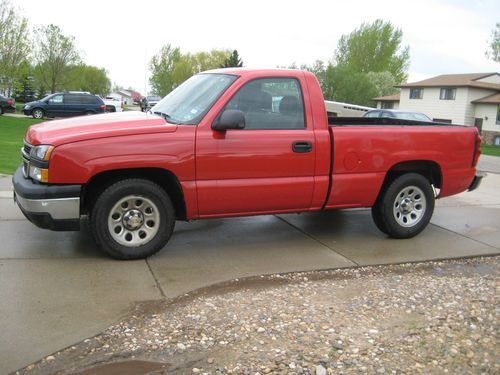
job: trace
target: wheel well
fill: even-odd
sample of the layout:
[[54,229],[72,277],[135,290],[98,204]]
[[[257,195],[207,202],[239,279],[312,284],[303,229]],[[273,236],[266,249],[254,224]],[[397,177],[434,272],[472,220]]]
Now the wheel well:
[[186,220],[186,209],[183,192],[177,177],[170,171],[160,168],[136,168],[134,169],[122,169],[102,172],[92,177],[84,187],[82,195],[81,211],[85,214],[90,213],[94,204],[101,192],[114,183],[124,179],[133,178],[143,178],[155,182],[165,190],[169,196],[175,209],[176,219],[182,220]]
[[416,160],[414,161],[407,161],[399,163],[390,168],[386,175],[382,186],[384,187],[391,182],[396,178],[406,173],[412,172],[413,173],[418,173],[425,177],[436,189],[441,189],[442,185],[442,175],[440,166],[436,162],[424,160]]

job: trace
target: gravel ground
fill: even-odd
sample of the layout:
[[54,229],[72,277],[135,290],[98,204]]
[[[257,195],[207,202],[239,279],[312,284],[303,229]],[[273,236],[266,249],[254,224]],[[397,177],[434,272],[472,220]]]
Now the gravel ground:
[[[236,281],[171,301],[140,305],[127,317],[101,334],[48,357],[17,373],[22,374],[70,374],[103,364],[133,359],[161,362],[149,366],[150,373],[201,374],[337,374],[370,373],[405,374],[411,373],[500,374],[499,314],[500,310],[500,257],[475,259],[375,267],[281,275]],[[96,367],[81,374],[111,374],[114,364],[105,369]],[[147,366],[142,370],[134,370],[129,373],[146,373]]]

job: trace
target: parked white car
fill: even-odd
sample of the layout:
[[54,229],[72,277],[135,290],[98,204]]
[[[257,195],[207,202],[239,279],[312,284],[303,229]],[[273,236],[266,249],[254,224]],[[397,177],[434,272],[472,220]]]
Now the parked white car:
[[104,98],[101,98],[106,106],[106,112],[123,112],[121,100],[108,96]]

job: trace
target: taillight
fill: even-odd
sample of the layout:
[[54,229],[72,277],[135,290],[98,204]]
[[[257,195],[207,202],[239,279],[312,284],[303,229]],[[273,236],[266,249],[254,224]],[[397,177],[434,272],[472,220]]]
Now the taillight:
[[9,105],[13,105],[14,104],[14,100],[12,99],[8,99],[7,104]]
[[481,154],[481,138],[477,129],[476,130],[475,135],[474,154],[473,153],[472,167],[476,167],[477,164],[480,156]]
[[106,110],[106,105],[102,105],[99,107],[103,110]]

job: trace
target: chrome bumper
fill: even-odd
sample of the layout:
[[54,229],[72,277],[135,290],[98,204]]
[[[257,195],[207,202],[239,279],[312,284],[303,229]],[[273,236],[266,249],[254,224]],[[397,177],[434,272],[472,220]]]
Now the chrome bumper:
[[80,197],[53,199],[27,199],[22,197],[14,192],[14,199],[23,211],[34,213],[47,213],[55,220],[75,219],[79,219],[80,215]]
[[82,187],[81,185],[61,185],[39,184],[34,182],[30,179],[23,176],[23,168],[19,167],[13,177],[14,199],[20,209],[26,218],[38,227],[57,231],[76,230],[80,230],[80,198]]

